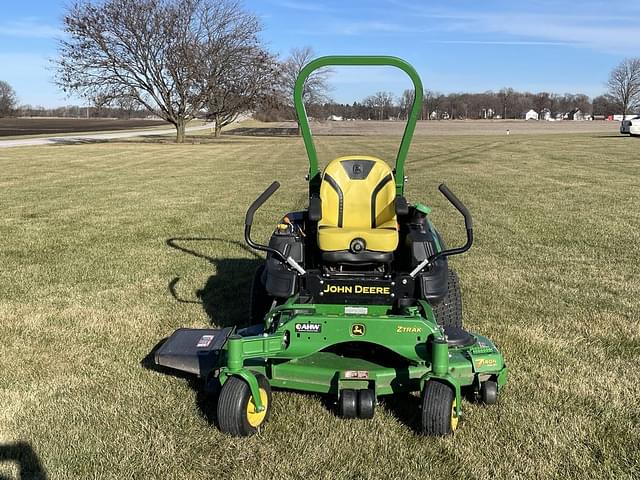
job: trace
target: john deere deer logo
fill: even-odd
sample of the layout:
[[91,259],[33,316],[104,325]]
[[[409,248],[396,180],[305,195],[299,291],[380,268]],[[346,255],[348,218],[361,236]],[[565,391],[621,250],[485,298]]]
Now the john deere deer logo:
[[354,336],[363,336],[365,333],[365,326],[362,324],[353,324],[351,328],[351,334]]

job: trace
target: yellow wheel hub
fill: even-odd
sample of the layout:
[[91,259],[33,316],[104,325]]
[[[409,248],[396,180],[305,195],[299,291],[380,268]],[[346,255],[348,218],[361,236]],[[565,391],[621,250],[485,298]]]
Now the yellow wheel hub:
[[456,411],[456,403],[455,398],[452,403],[451,420],[451,432],[455,431],[458,425],[459,418],[458,417]]
[[247,418],[248,422],[252,427],[256,427],[260,426],[265,419],[268,407],[268,398],[266,390],[260,387],[259,391],[260,395],[260,399],[264,408],[261,412],[257,412],[252,396],[250,396],[247,406]]

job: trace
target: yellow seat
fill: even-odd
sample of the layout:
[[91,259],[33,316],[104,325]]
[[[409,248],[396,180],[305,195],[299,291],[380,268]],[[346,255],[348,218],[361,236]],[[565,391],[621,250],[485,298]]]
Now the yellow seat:
[[397,248],[398,242],[397,220],[395,210],[395,184],[391,168],[384,161],[374,157],[364,156],[349,156],[338,158],[329,163],[323,172],[320,193],[322,212],[318,230],[318,245],[322,251],[336,251],[349,250],[353,239],[364,239],[366,251],[392,252]]

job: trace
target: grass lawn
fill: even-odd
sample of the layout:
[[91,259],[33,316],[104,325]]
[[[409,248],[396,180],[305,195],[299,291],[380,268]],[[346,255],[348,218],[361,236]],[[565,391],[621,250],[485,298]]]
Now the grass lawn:
[[[434,206],[433,219],[451,245],[463,241],[462,219],[435,189],[442,180],[469,206],[476,223],[476,245],[468,254],[451,259],[462,280],[466,327],[492,338],[502,348],[511,372],[499,404],[490,408],[464,402],[464,420],[453,438],[423,438],[415,434],[417,405],[412,396],[381,403],[372,421],[347,421],[337,418],[318,395],[275,391],[273,418],[258,437],[231,439],[213,427],[213,410],[188,378],[168,376],[143,368],[141,362],[156,343],[180,326],[202,327],[244,322],[247,316],[249,283],[259,258],[241,244],[245,208],[275,178],[284,186],[256,216],[255,237],[266,239],[279,213],[305,205],[306,159],[300,138],[227,137],[215,142],[187,145],[127,142],[10,149],[0,150],[0,319],[0,475],[37,476],[38,467],[51,478],[325,478],[329,479],[386,478],[640,478],[640,261],[640,167],[639,142],[632,138],[599,134],[417,137],[410,154],[407,198]],[[342,153],[371,153],[390,159],[396,148],[388,137],[320,137],[318,150],[325,161]]]

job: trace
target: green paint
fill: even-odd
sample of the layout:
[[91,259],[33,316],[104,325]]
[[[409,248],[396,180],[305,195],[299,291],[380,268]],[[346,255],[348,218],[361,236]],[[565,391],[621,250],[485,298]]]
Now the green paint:
[[[428,303],[420,300],[420,307],[411,307],[401,314],[393,314],[390,306],[369,306],[367,315],[344,315],[344,305],[287,303],[272,310],[265,320],[267,327],[277,320],[278,328],[270,334],[251,337],[230,337],[226,347],[226,355],[222,355],[220,377],[222,382],[230,375],[236,375],[247,380],[252,390],[258,388],[253,372],[263,373],[274,387],[338,395],[341,388],[373,388],[377,395],[388,395],[400,392],[420,390],[429,379],[437,379],[450,385],[456,391],[457,409],[460,414],[460,386],[477,384],[477,374],[496,376],[501,387],[506,380],[506,367],[501,356],[493,344],[485,337],[477,336],[478,343],[470,347],[450,349],[445,342],[437,342],[444,337]],[[406,359],[410,363],[404,368],[391,367],[370,359],[343,357],[326,349],[345,342],[364,342],[385,347]],[[318,323],[322,328],[319,333],[296,332],[296,324]],[[367,378],[348,378],[347,372],[366,372]],[[362,325],[364,335],[355,336],[351,328],[356,324]]]
[[404,189],[404,165],[415,128],[416,123],[422,107],[423,89],[421,80],[415,69],[408,63],[400,58],[389,56],[325,56],[316,59],[307,64],[301,71],[296,81],[294,92],[294,104],[300,128],[309,160],[309,183],[310,193],[315,194],[319,192],[320,178],[317,155],[303,99],[304,86],[311,73],[320,68],[331,66],[391,66],[403,70],[412,80],[415,91],[414,100],[396,158],[395,170],[396,194],[403,195]]
[[444,339],[438,339],[433,341],[431,345],[432,351],[432,368],[434,375],[443,376],[447,374],[449,370],[449,352],[447,344]]
[[415,209],[424,214],[427,215],[430,213],[431,213],[432,209],[426,205],[421,203],[417,203],[416,205],[415,203]]

